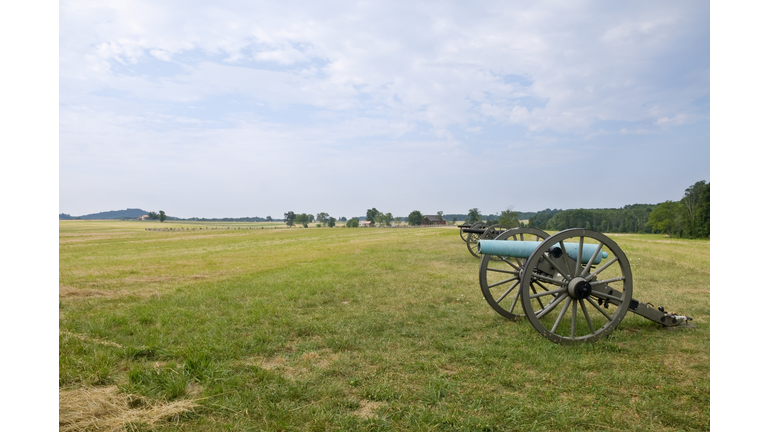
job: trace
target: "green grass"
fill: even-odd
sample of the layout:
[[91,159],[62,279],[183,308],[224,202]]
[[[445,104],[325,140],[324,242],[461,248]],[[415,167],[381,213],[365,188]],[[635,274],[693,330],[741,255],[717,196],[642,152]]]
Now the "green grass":
[[[709,241],[670,240],[656,235],[612,235],[633,263],[634,297],[694,317],[697,329],[669,331],[630,313],[615,332],[597,343],[572,347],[556,346],[542,337],[524,320],[511,323],[494,313],[482,297],[478,282],[479,261],[470,255],[455,229],[295,229],[146,231],[147,222],[68,221],[60,223],[60,389],[111,385],[154,401],[196,399],[200,407],[173,422],[154,424],[156,430],[513,430],[709,430]],[[162,227],[189,225],[165,222]]]

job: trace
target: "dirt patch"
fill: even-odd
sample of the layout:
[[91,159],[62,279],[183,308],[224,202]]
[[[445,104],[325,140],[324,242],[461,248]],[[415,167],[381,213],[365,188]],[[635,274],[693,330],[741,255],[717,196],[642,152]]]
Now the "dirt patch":
[[134,430],[136,425],[146,425],[151,426],[162,421],[173,420],[178,421],[180,414],[193,410],[197,405],[194,401],[186,400],[150,403],[139,395],[119,393],[116,385],[107,387],[96,387],[59,391],[59,431],[70,431],[108,430],[113,431]]
[[371,419],[378,418],[378,415],[374,412],[383,404],[380,402],[370,401],[364,399],[360,401],[360,408],[352,413],[352,415],[365,419]]

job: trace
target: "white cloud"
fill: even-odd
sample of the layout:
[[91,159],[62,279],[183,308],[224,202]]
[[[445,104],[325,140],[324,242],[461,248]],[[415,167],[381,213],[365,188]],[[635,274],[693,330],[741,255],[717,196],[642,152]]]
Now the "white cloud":
[[[395,156],[376,147],[399,148],[399,157],[422,161],[421,142],[466,153],[469,158],[494,148],[551,148],[576,136],[582,143],[608,136],[639,136],[633,130],[661,134],[674,127],[708,122],[708,107],[700,101],[709,97],[708,6],[699,2],[651,2],[607,5],[599,2],[490,2],[470,5],[463,2],[321,2],[150,2],[146,0],[99,2],[64,0],[60,5],[61,145],[63,170],[91,156],[127,155],[137,148],[147,164],[178,154],[182,145],[218,161],[220,148],[239,161],[260,160],[265,154],[277,161],[263,170],[290,164],[296,150],[332,165],[325,152],[346,161],[349,146],[357,145],[393,165]],[[311,157],[302,168],[311,173]],[[446,160],[442,172],[456,166]]]

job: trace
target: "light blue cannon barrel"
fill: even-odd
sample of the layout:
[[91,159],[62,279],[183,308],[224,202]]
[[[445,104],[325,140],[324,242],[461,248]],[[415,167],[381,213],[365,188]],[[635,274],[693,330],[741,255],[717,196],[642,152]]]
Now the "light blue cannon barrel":
[[[533,241],[517,241],[495,240],[480,240],[478,243],[478,252],[482,254],[521,258],[527,259],[541,243]],[[586,264],[597,249],[597,244],[583,244],[581,263]],[[566,242],[564,245],[567,253],[572,259],[576,260],[579,244]],[[596,264],[608,256],[607,252],[603,251],[597,255],[594,264]],[[557,243],[552,247],[560,247]]]

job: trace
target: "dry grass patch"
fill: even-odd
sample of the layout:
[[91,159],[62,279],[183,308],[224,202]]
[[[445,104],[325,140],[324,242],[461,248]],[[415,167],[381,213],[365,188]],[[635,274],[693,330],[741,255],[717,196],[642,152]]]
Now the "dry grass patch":
[[322,369],[326,369],[334,362],[338,361],[339,355],[328,350],[321,350],[319,353],[314,351],[303,354],[301,358],[306,362],[314,367]]
[[245,363],[248,364],[255,365],[263,369],[268,370],[272,370],[278,368],[284,367],[287,362],[287,358],[280,356],[276,356],[274,357],[266,358],[256,357],[249,360]]
[[104,290],[84,288],[76,288],[63,285],[60,285],[59,298],[71,300],[86,299],[94,297],[109,298],[115,298],[127,296],[131,296],[139,298],[147,298],[158,297],[162,294],[158,290],[149,288],[129,290]]
[[59,331],[60,334],[66,337],[72,337],[81,340],[85,342],[115,347],[122,348],[122,345],[116,343],[111,341],[95,338],[86,335],[73,333],[65,331]]
[[148,403],[144,398],[136,395],[120,393],[115,385],[107,387],[88,388],[60,391],[59,396],[59,431],[95,431],[99,430],[114,431],[130,430],[134,429],[134,425],[152,425],[165,421],[178,421],[180,415],[186,412],[193,411],[197,404],[191,400],[181,400],[177,401]]
[[353,412],[352,415],[358,417],[365,419],[371,419],[378,418],[378,416],[375,412],[382,404],[381,402],[377,402],[363,399],[359,401],[360,408]]
[[109,296],[111,292],[100,290],[81,288],[75,288],[63,285],[60,285],[59,290],[59,298],[71,298],[73,297],[78,298]]

